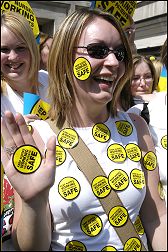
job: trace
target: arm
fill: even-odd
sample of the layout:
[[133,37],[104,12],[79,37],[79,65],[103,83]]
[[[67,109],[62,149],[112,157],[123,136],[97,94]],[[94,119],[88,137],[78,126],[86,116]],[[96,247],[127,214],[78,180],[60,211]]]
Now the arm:
[[[53,185],[55,176],[55,137],[51,137],[47,144],[47,149],[46,158],[43,158],[41,165],[36,171],[30,174],[23,174],[18,172],[14,167],[12,163],[12,156],[9,156],[2,148],[2,161],[6,174],[15,190],[15,202],[14,219],[12,233],[14,243],[17,249],[29,251],[34,250],[45,251],[49,250],[51,239],[51,215],[49,209],[48,198],[50,187]],[[19,113],[15,119],[10,111],[6,112],[4,117],[1,121],[2,136],[5,144],[8,147],[16,145],[17,147],[24,144],[28,144],[36,146],[37,140],[35,140],[28,130],[27,126],[23,117]]]
[[[143,204],[141,208],[140,216],[150,243],[154,251],[167,251],[167,221],[166,206],[165,201],[161,200],[158,190],[159,176],[158,167],[152,171],[148,171],[144,168],[147,189],[145,198]],[[143,153],[149,151],[149,150],[155,152],[154,144],[150,135],[150,133],[146,123],[142,118],[134,114],[129,114],[137,130],[139,142],[140,147]]]

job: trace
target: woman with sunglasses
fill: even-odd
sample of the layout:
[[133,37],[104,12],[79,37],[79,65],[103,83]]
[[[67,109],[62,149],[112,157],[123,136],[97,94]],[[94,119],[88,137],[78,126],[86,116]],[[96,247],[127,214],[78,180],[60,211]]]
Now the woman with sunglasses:
[[[73,140],[75,142],[74,149],[78,144],[78,136],[82,139],[101,166],[108,180],[111,173],[111,181],[114,181],[116,192],[121,200],[125,210],[134,224],[139,215],[144,225],[145,232],[138,236],[147,248],[146,232],[154,250],[166,250],[166,230],[165,223],[166,211],[165,202],[160,199],[157,188],[158,180],[157,167],[150,172],[141,165],[140,160],[136,161],[127,157],[125,147],[130,143],[141,150],[143,154],[149,151],[154,152],[151,139],[146,124],[140,117],[122,112],[116,112],[117,100],[125,83],[132,73],[132,57],[128,41],[118,21],[109,14],[98,10],[81,9],[76,11],[67,17],[56,33],[50,50],[48,67],[49,75],[49,94],[51,102],[50,118],[61,131],[65,122],[75,135],[68,138],[70,134],[65,130],[63,136],[57,138],[47,122],[38,120],[31,123],[33,130],[33,136],[29,132],[22,116],[18,114],[14,117],[8,110],[2,121],[2,136],[9,146],[15,145],[19,147],[27,144],[38,147],[38,141],[34,141],[35,134],[46,143],[46,152],[42,154],[43,160],[36,172],[28,174],[22,174],[15,169],[12,163],[15,153],[9,157],[3,150],[3,161],[6,165],[6,172],[18,195],[16,202],[13,231],[13,238],[18,248],[22,250],[49,250],[50,245],[53,251],[78,250],[99,251],[109,249],[122,251],[124,247],[116,231],[109,221],[97,196],[93,192],[91,186],[85,176],[69,153],[65,145]],[[132,171],[140,180],[139,188],[130,176]],[[100,187],[95,187],[99,196],[106,187],[98,183]],[[123,180],[117,174],[125,174],[126,184],[121,188]],[[78,154],[87,162],[87,157],[82,151]],[[121,219],[115,215],[113,219],[120,223]],[[94,166],[90,167],[90,163],[88,162],[89,169],[94,172]],[[55,154],[56,145],[60,144],[59,149]],[[107,187],[112,190],[112,185]],[[113,172],[118,172],[113,176]],[[95,173],[95,178],[99,175]]]

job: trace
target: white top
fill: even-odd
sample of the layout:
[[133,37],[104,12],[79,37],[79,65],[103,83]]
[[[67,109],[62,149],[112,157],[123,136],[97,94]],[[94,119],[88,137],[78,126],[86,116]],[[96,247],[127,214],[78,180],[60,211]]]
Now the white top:
[[160,180],[161,180],[163,187],[166,203],[167,201],[167,92],[158,92],[155,97],[148,105],[149,112],[150,116],[150,121],[149,125],[150,131],[152,135],[155,146],[158,161],[159,167]]
[[[14,114],[16,114],[16,112],[23,114],[23,97],[21,96],[16,92],[8,85],[6,87],[6,93],[4,96],[2,93],[1,98],[1,116],[5,115],[4,114],[4,111],[8,110],[12,112]],[[48,83],[48,72],[45,71],[40,69],[38,79],[41,84],[39,87],[39,95],[41,99],[47,102],[48,102],[48,99],[46,98]]]
[[[86,178],[67,151],[66,149],[66,158],[65,162],[56,168],[55,182],[50,190],[49,197],[49,201],[54,220],[54,230],[52,234],[52,251],[65,251],[65,248],[70,241],[75,240],[74,247],[76,250],[80,247],[77,243],[83,244],[88,251],[101,251],[106,246],[114,246],[119,251],[123,251],[123,246],[119,238],[112,225],[109,223],[108,218],[103,209],[98,199],[93,193],[90,185]],[[96,140],[92,133],[92,127],[82,128],[75,128],[76,131],[91,151],[96,157],[108,178],[110,172],[116,169],[122,169],[128,175],[129,181],[129,185],[123,190],[118,192],[119,197],[127,210],[132,221],[134,223],[139,213],[146,192],[146,188],[145,184],[140,190],[132,182],[130,176],[132,170],[137,169],[143,175],[142,169],[139,161],[133,161],[126,157],[126,160],[119,163],[110,159],[107,155],[107,151],[108,147],[115,143],[120,144],[124,148],[129,143],[133,143],[137,145],[138,142],[136,130],[127,113],[119,112],[117,118],[109,118],[107,122],[104,123],[108,128],[111,134],[110,139],[106,142],[101,142]],[[48,124],[44,121],[38,120],[30,124],[37,129],[45,143],[53,134],[53,132]],[[125,125],[121,123],[119,127],[121,132],[126,135],[122,135],[118,132],[115,121],[127,121]],[[88,218],[95,214],[102,224],[96,222],[92,223],[91,219]],[[73,197],[73,189],[75,190],[74,183],[78,184],[75,191],[80,193]],[[142,234],[142,239],[146,247],[146,235]],[[88,227],[85,215],[93,225]],[[120,149],[115,148],[114,154],[118,155]],[[127,135],[128,129],[132,128],[133,129],[130,135]],[[70,199],[65,198],[70,194]],[[65,177],[67,178],[66,182],[64,181]],[[95,235],[98,230],[101,231]],[[83,156],[86,160],[88,158]]]

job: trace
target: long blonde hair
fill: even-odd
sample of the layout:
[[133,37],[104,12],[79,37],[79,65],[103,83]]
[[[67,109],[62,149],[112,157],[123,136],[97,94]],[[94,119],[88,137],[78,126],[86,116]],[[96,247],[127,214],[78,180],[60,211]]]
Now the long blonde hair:
[[[40,56],[38,46],[35,39],[33,32],[27,20],[20,14],[16,13],[12,11],[13,12],[4,12],[1,16],[1,29],[3,26],[8,29],[23,41],[27,47],[30,53],[31,57],[31,62],[29,71],[28,76],[29,74],[29,79],[36,90],[38,87],[38,73],[40,61]],[[3,74],[2,72],[1,75],[1,92],[2,90],[2,84],[4,87],[4,83],[8,81]]]
[[122,41],[125,47],[126,54],[125,67],[125,72],[123,76],[118,83],[114,93],[112,101],[108,104],[108,108],[112,115],[115,115],[117,112],[116,106],[118,97],[125,83],[130,77],[132,73],[132,56],[128,41],[119,23],[113,16],[108,13],[103,12],[100,10],[81,9],[83,10],[77,10],[66,18],[62,24],[59,28],[53,39],[52,45],[50,49],[48,64],[49,82],[49,91],[48,95],[51,101],[51,109],[49,113],[50,118],[57,121],[57,126],[58,124],[61,126],[67,117],[70,116],[70,112],[72,107],[73,95],[72,87],[73,85],[73,63],[74,47],[77,46],[78,42],[83,31],[86,26],[97,17],[100,17],[106,20],[116,27],[119,32]]

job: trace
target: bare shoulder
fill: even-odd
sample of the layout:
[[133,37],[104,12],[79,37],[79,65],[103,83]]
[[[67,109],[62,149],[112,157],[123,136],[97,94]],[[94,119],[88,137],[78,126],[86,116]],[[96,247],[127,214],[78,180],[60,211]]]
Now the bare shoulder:
[[149,128],[146,122],[142,117],[137,115],[138,114],[129,113],[129,115],[137,131],[138,139],[139,144],[143,152],[152,151],[156,152],[155,151],[155,149],[153,141],[150,133]]

